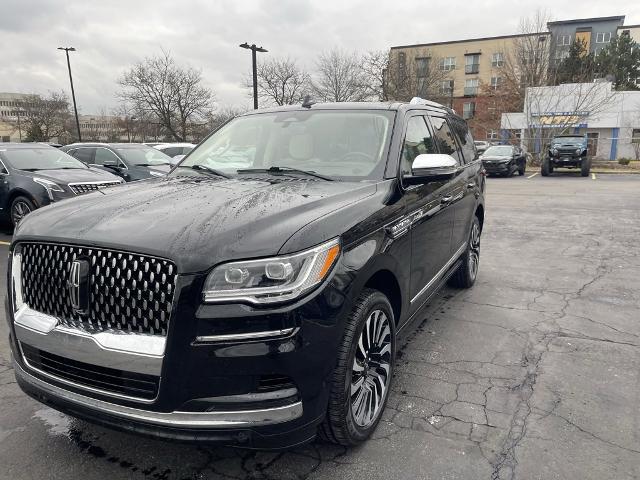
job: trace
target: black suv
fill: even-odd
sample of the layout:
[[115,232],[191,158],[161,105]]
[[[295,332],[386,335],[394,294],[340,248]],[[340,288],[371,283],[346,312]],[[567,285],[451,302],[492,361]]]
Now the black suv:
[[15,227],[28,214],[36,209],[54,202],[107,187],[124,183],[121,179],[100,169],[90,168],[67,154],[46,144],[32,143],[1,143],[0,148],[0,209]]
[[119,176],[128,182],[167,175],[171,167],[171,158],[154,148],[143,144],[126,143],[114,144],[92,143],[75,143],[62,147],[61,149],[88,165],[104,169]]
[[554,168],[579,168],[582,177],[589,176],[591,164],[591,160],[588,156],[588,139],[586,135],[575,135],[557,135],[551,141],[548,148],[547,156],[543,159],[541,167],[541,176],[547,176],[554,172]]
[[99,197],[87,196],[29,216],[21,223],[12,243],[8,313],[16,377],[23,391],[61,411],[118,429],[176,439],[220,442],[242,446],[280,448],[307,442],[319,434],[344,446],[365,441],[380,420],[390,389],[396,351],[420,316],[421,307],[447,282],[457,287],[470,287],[476,279],[483,221],[485,177],[466,123],[446,107],[419,99],[409,104],[309,104],[252,112],[234,119],[208,137],[166,177],[124,185]]
[[521,176],[525,174],[526,170],[526,164],[527,160],[526,155],[520,147],[511,145],[495,145],[488,148],[481,156],[482,163],[488,175],[494,175],[511,176],[516,172]]

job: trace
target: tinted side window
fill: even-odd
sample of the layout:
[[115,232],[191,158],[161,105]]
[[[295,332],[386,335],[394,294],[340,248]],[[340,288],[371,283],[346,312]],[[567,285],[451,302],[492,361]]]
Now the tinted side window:
[[91,148],[79,148],[71,153],[75,158],[85,163],[89,164],[93,163],[94,153],[95,149]]
[[437,146],[439,153],[447,154],[450,155],[457,160],[460,165],[464,165],[464,160],[453,133],[445,119],[440,117],[431,117],[431,121],[434,131],[434,142]]
[[99,165],[103,165],[105,161],[109,161],[114,162],[114,160],[118,166],[121,163],[117,156],[109,150],[104,148],[97,148],[95,151],[95,157],[93,163]]
[[409,119],[402,152],[401,161],[401,174],[406,175],[411,174],[411,168],[413,161],[419,154],[436,153],[432,138],[423,116],[414,116]]
[[476,159],[477,155],[475,144],[474,142],[468,126],[463,120],[457,117],[449,117],[449,122],[457,136],[461,146],[465,161],[469,163]]

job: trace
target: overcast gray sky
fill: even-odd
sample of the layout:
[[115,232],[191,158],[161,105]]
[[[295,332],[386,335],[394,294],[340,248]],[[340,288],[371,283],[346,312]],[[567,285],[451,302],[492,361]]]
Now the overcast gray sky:
[[241,81],[250,68],[250,52],[237,47],[244,41],[263,45],[270,53],[260,55],[291,56],[311,68],[317,53],[335,46],[345,49],[362,51],[387,48],[391,46],[517,33],[520,17],[534,14],[537,8],[545,9],[557,20],[626,14],[625,24],[640,24],[640,2],[627,1],[555,0],[520,1],[514,0],[270,0],[110,0],[99,2],[90,0],[2,0],[0,12],[0,43],[3,47],[0,71],[0,92],[45,93],[49,90],[69,90],[64,53],[55,49],[59,46],[74,46],[78,51],[71,54],[77,99],[81,113],[96,113],[102,108],[109,110],[116,105],[117,78],[134,62],[165,49],[170,51],[178,62],[201,69],[205,82],[216,94],[218,105],[250,104]]

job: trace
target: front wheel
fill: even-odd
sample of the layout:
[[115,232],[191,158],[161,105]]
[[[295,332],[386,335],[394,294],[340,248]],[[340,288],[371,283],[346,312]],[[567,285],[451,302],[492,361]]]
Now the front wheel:
[[543,176],[547,176],[549,175],[551,170],[550,167],[550,159],[545,157],[542,161],[541,168],[541,175]]
[[526,171],[526,162],[523,162],[519,168],[518,169],[518,173],[520,176],[524,176]]
[[481,230],[480,223],[478,218],[475,214],[466,250],[462,256],[462,262],[458,268],[448,281],[449,285],[458,288],[470,288],[475,282],[479,265],[480,250]]
[[589,176],[591,164],[591,162],[589,158],[583,158],[581,162],[581,176],[585,177]]
[[20,222],[30,213],[36,209],[35,204],[28,198],[24,196],[17,196],[12,202],[10,208],[10,218],[12,223],[14,227],[17,227]]
[[322,438],[330,442],[346,446],[358,445],[369,437],[379,422],[387,400],[393,373],[396,348],[395,327],[393,311],[387,297],[377,290],[365,289],[358,298],[346,322],[343,340],[338,352],[337,365],[331,378],[329,403],[325,419],[319,428],[319,433]]

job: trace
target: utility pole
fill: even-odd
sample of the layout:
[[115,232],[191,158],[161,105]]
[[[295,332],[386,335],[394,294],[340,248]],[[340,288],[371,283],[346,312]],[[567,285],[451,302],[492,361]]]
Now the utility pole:
[[253,87],[253,91],[254,109],[258,110],[258,103],[257,80],[257,63],[256,52],[265,53],[269,51],[262,47],[258,47],[254,44],[250,45],[246,42],[238,46],[242,48],[252,50],[252,65]]
[[58,50],[64,50],[66,54],[66,57],[70,82],[72,97],[74,109],[76,126],[78,135],[78,141],[80,142],[82,141],[77,108],[74,88],[70,63],[69,55],[69,51],[76,51],[75,47],[58,47]]

